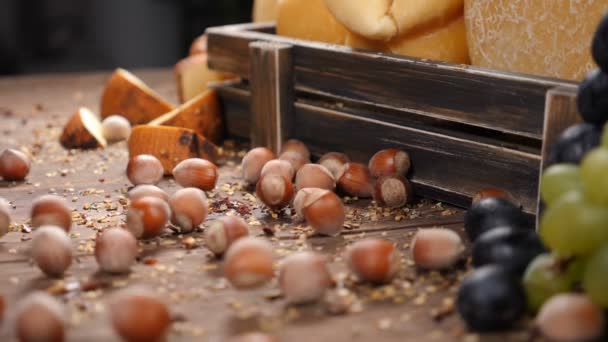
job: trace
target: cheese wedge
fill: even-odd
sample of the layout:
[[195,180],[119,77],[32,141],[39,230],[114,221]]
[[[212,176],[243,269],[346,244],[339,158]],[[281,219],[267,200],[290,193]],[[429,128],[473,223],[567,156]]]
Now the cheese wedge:
[[187,102],[208,89],[208,83],[225,80],[234,77],[227,74],[210,70],[207,63],[207,53],[200,53],[186,58],[177,63],[174,70],[178,89],[178,96],[181,103]]
[[74,113],[64,127],[60,140],[63,147],[71,149],[75,149],[77,148],[84,149],[99,148],[97,147],[105,148],[107,143],[102,133],[102,129],[101,122],[93,112],[87,108],[81,107]]
[[173,126],[191,129],[202,135],[214,143],[219,144],[223,137],[223,125],[219,100],[215,90],[207,90],[174,110],[157,118],[148,124],[154,126],[162,125],[169,126]]
[[146,154],[154,155],[161,161],[166,175],[170,175],[177,164],[186,159],[193,158],[203,158],[215,162],[218,157],[219,151],[216,145],[194,131],[184,128],[165,126],[159,126],[141,125],[133,128],[129,140],[128,144],[130,159],[137,155]]
[[131,125],[144,124],[174,109],[173,105],[165,100],[141,81],[141,80],[126,70],[118,68],[111,76],[107,82],[101,98],[100,114],[102,119],[112,115],[118,114],[128,119]]

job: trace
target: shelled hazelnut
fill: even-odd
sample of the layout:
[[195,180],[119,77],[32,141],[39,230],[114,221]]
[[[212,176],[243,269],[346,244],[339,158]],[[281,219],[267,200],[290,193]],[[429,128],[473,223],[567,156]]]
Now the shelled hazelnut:
[[296,172],[304,165],[310,163],[310,159],[304,157],[299,153],[295,151],[286,151],[288,152],[283,152],[279,157],[278,159],[288,161],[292,166],[295,172]]
[[194,187],[206,191],[214,190],[218,177],[218,172],[217,168],[214,164],[207,160],[199,158],[190,158],[192,159],[187,159],[181,162],[174,168],[172,173],[177,183],[183,187]]
[[43,292],[34,292],[22,300],[19,304],[17,311],[15,322],[15,328],[17,337],[20,342],[33,342],[48,341],[59,342],[65,340],[65,320],[64,322],[65,310],[63,305],[50,295]]
[[378,152],[369,160],[369,167],[372,177],[377,178],[384,176],[406,176],[411,166],[411,161],[407,152],[395,148],[391,149],[386,149]]
[[146,184],[157,184],[162,178],[164,174],[164,170],[160,161],[154,155],[141,154],[143,155],[138,155],[130,159],[127,166],[127,176],[130,182],[135,185]]
[[300,155],[303,159],[308,160],[310,160],[311,155],[309,150],[305,144],[301,141],[295,139],[291,139],[286,141],[282,144],[281,154],[288,152],[294,152]]
[[31,225],[35,228],[45,225],[52,225],[62,227],[66,232],[70,231],[72,223],[72,215],[65,198],[54,195],[44,195],[35,199],[32,205],[30,217],[31,217]]
[[95,258],[101,270],[110,273],[127,273],[135,262],[138,252],[138,247],[136,239],[131,232],[121,228],[111,228],[105,230],[96,238],[95,251]]
[[68,235],[61,227],[53,226],[42,226],[37,229],[33,235],[31,249],[31,256],[39,268],[49,277],[61,277],[72,263],[72,243]]
[[275,159],[275,155],[270,149],[263,147],[258,147],[251,150],[243,157],[241,165],[243,179],[250,184],[256,184],[260,178],[262,170],[266,163],[274,159]]
[[337,180],[339,189],[346,194],[352,196],[362,198],[367,198],[372,197],[373,186],[372,181],[368,167],[366,165],[358,163],[346,163],[338,175]]
[[0,177],[7,181],[21,181],[26,178],[30,171],[31,165],[31,161],[29,157],[24,153],[20,151],[13,149],[5,149],[0,155]]
[[318,164],[323,166],[327,168],[332,174],[336,178],[340,174],[342,170],[344,165],[350,162],[349,158],[346,154],[342,153],[334,152],[330,152],[323,155],[318,162]]
[[544,303],[537,316],[536,320],[536,324],[543,336],[552,341],[589,341],[596,340],[604,334],[605,321],[602,309],[591,301],[585,294],[569,294],[565,293],[556,295]]
[[127,213],[126,222],[127,229],[137,238],[149,239],[160,235],[166,226],[169,220],[171,212],[168,203],[156,197],[144,197],[130,203]]
[[328,190],[316,188],[306,188],[299,191],[294,200],[294,208],[297,214],[303,217],[307,222],[317,233],[331,236],[339,234],[342,231],[345,219],[345,208],[340,198],[334,193]]
[[275,159],[267,162],[264,166],[261,172],[261,176],[268,174],[279,174],[290,180],[294,179],[295,173],[294,169],[291,163],[285,160]]
[[208,212],[208,203],[206,195],[202,190],[195,188],[185,188],[177,191],[170,197],[169,204],[171,208],[171,222],[175,225],[181,228],[182,232],[187,233],[191,232],[203,222],[207,216]]
[[401,176],[383,176],[374,182],[374,187],[373,198],[379,205],[391,208],[398,208],[402,207],[411,201],[413,197],[413,189],[409,181],[405,178]]
[[102,133],[105,139],[109,142],[116,142],[128,139],[131,131],[131,125],[129,121],[124,117],[120,115],[112,115],[107,117],[102,121],[101,125]]
[[249,227],[245,220],[236,216],[223,216],[209,223],[204,232],[205,243],[208,249],[217,255],[223,254],[229,247],[233,243],[237,240],[248,235],[249,233]]
[[7,234],[9,230],[10,222],[11,224],[10,210],[9,203],[5,199],[0,197],[0,237],[1,237]]
[[283,260],[280,268],[279,279],[279,284],[287,302],[293,304],[302,304],[316,301],[322,298],[326,291],[332,284],[332,280],[331,275],[328,269],[325,257],[315,252],[298,252],[287,257]]
[[171,316],[166,304],[151,293],[137,289],[127,289],[125,292],[118,294],[111,302],[109,306],[112,324],[116,332],[127,342],[152,341],[163,341],[168,332],[171,324]]
[[438,270],[448,268],[452,266],[462,258],[465,248],[463,241],[457,233],[448,229],[430,228],[432,229],[421,229],[415,234],[410,247],[413,261],[417,267],[434,270]]
[[156,197],[163,200],[167,202],[169,201],[169,195],[165,191],[158,187],[154,185],[148,184],[142,184],[135,187],[128,192],[128,199],[132,202],[137,200],[143,197],[149,197],[147,196]]
[[514,204],[517,204],[514,198],[511,193],[510,193],[505,190],[497,188],[486,188],[476,193],[472,200],[473,204],[478,202],[486,198],[501,198],[506,200]]
[[228,249],[225,256],[224,273],[226,277],[235,288],[242,289],[246,289],[259,287],[265,284],[274,276],[273,263],[274,252],[270,243],[264,239],[252,237],[243,237],[234,242]]
[[261,177],[256,186],[256,196],[267,206],[273,210],[279,210],[289,205],[294,195],[293,186],[290,180],[279,174],[267,174]]
[[395,276],[399,269],[401,262],[401,254],[393,243],[387,240],[372,238],[369,238],[357,241],[347,248],[345,259],[349,268],[353,274],[357,276],[360,280],[378,284],[389,282]]
[[297,173],[295,182],[296,190],[300,190],[304,188],[319,188],[328,190],[333,191],[336,186],[336,182],[331,172],[321,165],[315,164],[306,164],[300,168]]

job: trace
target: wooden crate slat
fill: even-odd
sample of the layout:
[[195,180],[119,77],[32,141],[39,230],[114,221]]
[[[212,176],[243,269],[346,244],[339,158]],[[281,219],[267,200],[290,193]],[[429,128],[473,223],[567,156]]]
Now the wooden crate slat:
[[467,205],[474,194],[481,189],[489,187],[503,187],[511,191],[522,204],[526,212],[534,213],[536,209],[538,171],[540,164],[540,156],[437,134],[369,119],[332,110],[299,103],[295,104],[295,126],[294,137],[315,146],[321,146],[328,151],[332,150],[344,152],[351,156],[354,160],[365,161],[380,149],[394,147],[406,149],[411,155],[413,167],[412,180],[424,190],[432,189],[432,198],[459,205]]
[[231,81],[229,82],[216,83],[210,86],[217,91],[221,102],[225,125],[229,137],[245,139],[250,139],[250,133],[251,117],[250,110],[251,94],[249,90],[236,87],[240,81],[235,82]]
[[346,47],[305,41],[258,32],[269,31],[268,27],[240,25],[209,29],[209,62],[211,67],[236,73],[246,78],[250,76],[247,44],[251,41],[263,40],[290,44],[294,46],[294,72],[297,90],[343,97],[379,106],[389,106],[396,109],[402,109],[422,115],[488,128],[539,140],[542,138],[543,118],[546,90],[571,83],[558,80],[481,69],[468,66],[461,66],[410,58],[357,51]]

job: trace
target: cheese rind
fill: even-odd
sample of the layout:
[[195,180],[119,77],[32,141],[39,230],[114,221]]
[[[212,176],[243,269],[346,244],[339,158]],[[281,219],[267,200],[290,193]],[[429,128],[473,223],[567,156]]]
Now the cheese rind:
[[603,14],[608,8],[608,1],[604,0],[479,0],[465,0],[465,18],[467,30],[469,51],[473,65],[488,68],[573,80],[581,80],[589,71],[595,67],[591,57],[590,49],[593,34]]
[[81,106],[72,116],[65,125],[60,140],[61,145],[66,148],[79,148],[83,149],[96,148],[100,147],[105,148],[107,144],[106,140],[103,136],[101,123],[95,114],[87,108]]

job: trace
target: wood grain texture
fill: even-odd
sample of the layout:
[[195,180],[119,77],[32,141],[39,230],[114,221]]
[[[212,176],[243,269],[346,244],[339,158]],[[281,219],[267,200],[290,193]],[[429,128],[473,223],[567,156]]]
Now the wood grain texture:
[[212,68],[238,74],[245,78],[250,78],[249,60],[250,54],[247,48],[247,42],[262,40],[293,45],[293,56],[295,84],[296,90],[332,96],[344,97],[355,101],[412,112],[423,115],[527,137],[541,141],[542,135],[545,94],[548,89],[559,86],[573,84],[565,81],[482,69],[469,66],[455,65],[412,58],[359,51],[346,47],[299,40],[254,31],[247,24],[209,29],[209,63]]
[[268,147],[276,153],[281,151],[282,143],[290,134],[292,130],[292,111],[294,99],[293,94],[292,53],[290,45],[268,42],[254,42],[250,44],[251,58],[251,107],[252,123],[250,139],[252,146],[259,146]]

